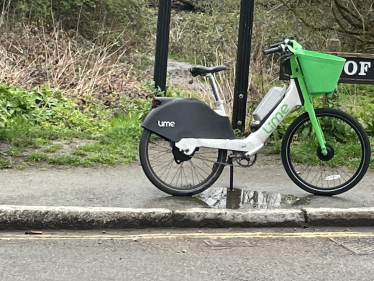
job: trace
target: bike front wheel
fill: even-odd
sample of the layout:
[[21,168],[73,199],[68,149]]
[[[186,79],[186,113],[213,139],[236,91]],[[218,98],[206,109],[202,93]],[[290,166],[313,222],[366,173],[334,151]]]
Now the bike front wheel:
[[227,155],[227,151],[218,149],[206,148],[201,147],[196,149],[192,155],[187,155],[182,152],[176,147],[174,142],[163,138],[146,129],[144,129],[139,146],[139,155],[142,168],[148,178],[156,187],[165,192],[172,195],[191,195],[199,193],[211,186],[219,177],[225,165]]
[[371,150],[369,140],[367,134],[358,121],[348,114],[337,109],[325,108],[315,110],[317,119],[325,136],[327,155],[323,155],[320,148],[309,117],[306,112],[294,120],[285,133],[282,143],[281,154],[284,167],[291,180],[297,185],[306,191],[318,195],[336,195],[347,191],[356,185],[362,178],[365,174],[369,166]]

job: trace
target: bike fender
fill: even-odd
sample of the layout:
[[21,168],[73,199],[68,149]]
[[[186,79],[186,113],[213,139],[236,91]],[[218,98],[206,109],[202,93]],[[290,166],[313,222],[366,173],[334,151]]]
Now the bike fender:
[[158,106],[149,113],[142,124],[142,127],[151,131],[158,135],[175,142],[179,141],[183,138],[196,138],[219,139],[235,139],[231,125],[228,117],[220,116],[206,104],[198,99],[190,98],[157,98]]

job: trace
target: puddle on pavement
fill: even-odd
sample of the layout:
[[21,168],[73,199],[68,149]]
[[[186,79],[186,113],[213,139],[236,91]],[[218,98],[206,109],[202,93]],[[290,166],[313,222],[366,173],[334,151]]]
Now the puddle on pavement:
[[303,197],[299,197],[292,195],[285,195],[278,193],[263,192],[237,189],[231,191],[227,188],[210,188],[194,197],[204,202],[212,208],[242,209],[266,209],[285,208],[289,208],[301,205],[308,204],[311,199],[312,195],[310,195]]
[[174,196],[160,197],[149,200],[142,206],[145,208],[167,208],[172,210],[196,208],[248,209],[265,209],[286,208],[290,208],[309,203],[313,195],[309,195],[304,197],[299,197],[292,195],[285,195],[278,193],[251,191],[247,190],[235,189],[231,191],[227,188],[210,188],[205,191],[192,197],[186,196]]

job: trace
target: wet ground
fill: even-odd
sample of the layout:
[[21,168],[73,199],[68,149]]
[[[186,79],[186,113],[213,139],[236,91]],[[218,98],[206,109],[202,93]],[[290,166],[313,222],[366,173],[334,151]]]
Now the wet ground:
[[229,184],[229,170],[227,166],[218,181],[211,187],[204,192],[193,197],[176,197],[170,196],[160,191],[149,182],[138,164],[124,166],[95,169],[91,168],[64,168],[42,171],[35,169],[29,169],[24,171],[14,170],[0,170],[0,204],[17,205],[76,206],[121,207],[183,209],[196,207],[201,208],[255,209],[278,208],[331,207],[341,208],[362,207],[374,207],[374,172],[369,172],[359,184],[346,193],[332,197],[316,196],[307,193],[298,187],[288,178],[279,159],[273,157],[261,156],[253,167],[246,169],[235,169],[233,191],[228,190]]

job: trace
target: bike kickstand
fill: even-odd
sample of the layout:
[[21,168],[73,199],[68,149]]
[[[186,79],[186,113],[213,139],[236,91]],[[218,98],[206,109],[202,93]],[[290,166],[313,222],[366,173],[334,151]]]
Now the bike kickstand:
[[234,169],[232,161],[232,158],[229,158],[227,162],[230,166],[230,185],[229,187],[230,191],[233,191],[234,188],[233,185]]
[[233,180],[234,172],[234,168],[231,164],[230,169],[230,191],[233,191],[234,187],[233,186]]

